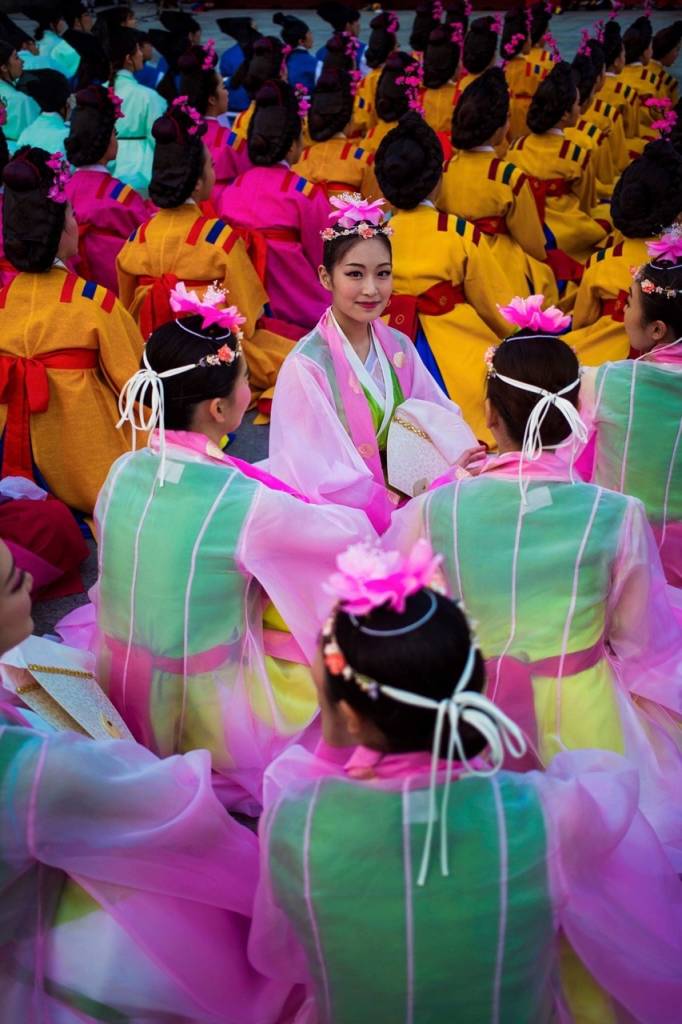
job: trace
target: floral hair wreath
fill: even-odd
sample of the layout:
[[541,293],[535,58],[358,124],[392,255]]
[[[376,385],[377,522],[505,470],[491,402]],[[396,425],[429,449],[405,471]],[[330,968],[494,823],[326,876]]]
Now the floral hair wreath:
[[243,339],[243,333],[240,328],[246,321],[235,305],[225,308],[218,307],[226,301],[227,291],[219,286],[217,281],[208,287],[201,299],[195,290],[188,290],[184,282],[180,281],[171,291],[169,301],[171,309],[177,314],[198,315],[202,317],[202,329],[205,330],[214,325],[225,329],[237,339],[237,347],[233,350],[224,344],[215,354],[210,354],[202,358],[197,365],[212,366],[231,363],[242,354],[241,343]]
[[380,199],[370,202],[357,193],[344,193],[339,196],[331,197],[330,204],[336,208],[329,215],[329,219],[334,221],[334,225],[324,229],[320,234],[324,241],[330,241],[337,237],[355,235],[366,240],[381,234],[390,237],[394,231],[388,224],[381,208],[386,200]]
[[[653,242],[647,243],[647,248],[650,259],[649,263],[633,269],[633,279],[639,283],[642,290],[646,295],[653,294],[663,295],[667,298],[675,298],[682,293],[682,288],[674,288],[658,285],[646,274],[649,269],[662,271],[682,266],[682,225],[676,223],[664,233],[661,238]],[[671,263],[671,267],[657,266],[662,262]]]
[[66,184],[70,181],[72,175],[69,164],[65,159],[62,153],[57,152],[51,154],[46,163],[47,167],[53,171],[53,182],[48,192],[48,198],[60,204],[65,204],[67,200],[65,189]]
[[180,110],[193,122],[187,130],[189,135],[195,136],[204,123],[202,116],[196,109],[189,104],[187,95],[183,95],[175,98],[172,103],[172,108]]

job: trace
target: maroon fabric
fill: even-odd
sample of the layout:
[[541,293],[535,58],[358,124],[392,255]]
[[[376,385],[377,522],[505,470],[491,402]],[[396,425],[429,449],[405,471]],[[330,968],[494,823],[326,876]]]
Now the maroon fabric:
[[[74,516],[65,504],[52,496],[43,501],[20,499],[7,501],[0,504],[0,538],[24,549],[53,566],[61,574],[52,583],[32,594],[34,601],[54,598],[82,592],[84,588],[81,580],[79,567],[88,554],[88,548]],[[13,548],[15,559],[20,568],[30,570],[30,564],[22,565],[20,552]]]

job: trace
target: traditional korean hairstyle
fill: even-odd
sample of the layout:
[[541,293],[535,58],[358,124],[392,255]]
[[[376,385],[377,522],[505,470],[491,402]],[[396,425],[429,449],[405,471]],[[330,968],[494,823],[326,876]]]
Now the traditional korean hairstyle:
[[678,47],[682,41],[682,19],[677,19],[676,21],[659,30],[653,37],[653,57],[657,60],[661,61]]
[[564,115],[570,111],[575,101],[577,89],[576,75],[570,64],[564,61],[556,63],[545,80],[541,82],[531,102],[527,117],[528,129],[535,134],[542,134],[557,125]]
[[111,88],[92,84],[75,94],[75,106],[70,117],[70,131],[65,141],[66,154],[70,162],[78,167],[99,163],[107,150],[120,112],[121,101],[116,97]]
[[517,9],[508,11],[505,16],[500,46],[500,54],[506,61],[521,53],[529,37],[528,22],[525,11]]
[[494,67],[486,70],[463,91],[454,110],[452,124],[452,142],[455,149],[469,150],[486,143],[506,122],[509,116],[510,104],[509,90],[504,73],[501,68]]
[[419,3],[416,8],[415,16],[409,40],[410,47],[413,51],[422,52],[426,49],[430,34],[440,24],[440,18],[435,9],[437,5],[431,0]]
[[[460,604],[443,595],[439,569],[440,557],[434,557],[427,540],[419,540],[407,557],[363,544],[354,545],[336,560],[338,569],[325,589],[338,600],[322,632],[326,698],[334,705],[343,700],[383,734],[389,753],[432,752],[428,827],[416,884],[423,886],[428,875],[436,819],[441,818],[441,874],[449,874],[446,805],[453,763],[456,759],[472,774],[491,775],[500,770],[506,751],[512,756],[522,756],[527,747],[519,728],[482,693],[486,680],[484,662],[471,626]],[[436,806],[439,759],[447,759],[443,804],[439,814]],[[488,747],[487,759],[472,761]]]
[[452,41],[451,32],[443,26],[439,26],[430,34],[424,54],[423,65],[423,85],[429,89],[437,89],[449,82],[455,76],[460,60],[460,47],[457,43]]
[[376,94],[376,109],[378,117],[382,120],[388,122],[398,121],[409,110],[409,96],[404,83],[398,80],[404,78],[408,68],[413,64],[413,58],[404,52],[398,51],[391,54],[386,61],[378,82]]
[[298,111],[298,102],[294,90],[286,83],[280,80],[275,80],[265,83],[256,96],[255,110],[248,126],[247,141],[249,157],[255,166],[272,166],[282,161],[293,144],[301,136],[302,124]]
[[67,110],[71,90],[67,78],[60,72],[50,68],[42,68],[25,72],[18,81],[17,88],[31,97],[44,112],[61,112]]
[[597,77],[601,76],[605,69],[606,61],[604,49],[602,44],[597,38],[589,38],[586,43],[587,48],[589,51],[589,57],[595,68]]
[[648,144],[641,155],[627,167],[616,184],[611,201],[611,216],[615,227],[626,237],[637,238],[650,238],[658,235],[668,225],[674,222],[682,211],[682,157],[669,141],[657,140]]
[[640,61],[646,50],[651,46],[653,38],[653,31],[650,19],[645,15],[637,18],[628,28],[623,36],[623,42],[625,49],[625,55],[626,65]]
[[357,38],[346,32],[337,32],[326,41],[326,53],[323,64],[323,70],[334,69],[342,70],[351,73],[356,68],[357,60]]
[[648,244],[649,261],[634,272],[634,280],[640,285],[644,325],[657,321],[667,324],[677,340],[682,339],[682,227],[675,223],[660,239]]
[[623,42],[620,25],[616,20],[611,19],[607,21],[604,27],[602,42],[607,69],[612,67],[621,54],[623,47]]
[[2,225],[5,256],[19,271],[44,272],[50,269],[56,257],[65,221],[66,204],[63,198],[49,198],[58,182],[59,173],[48,164],[56,162],[44,149],[25,146],[18,150],[4,168],[2,180],[5,186]]
[[16,49],[14,45],[6,40],[0,39],[0,67],[7,66],[9,61]]
[[231,86],[234,90],[243,86],[247,91],[252,100],[266,82],[281,78],[284,56],[284,48],[281,40],[273,36],[264,36],[254,42],[252,54],[236,71],[231,79]]
[[331,224],[321,232],[323,240],[323,265],[330,276],[333,272],[334,268],[352,247],[361,241],[375,238],[380,239],[386,248],[390,259],[392,258],[392,249],[390,241],[392,230],[382,209],[385,200],[379,199],[371,202],[365,199],[358,193],[345,193],[330,198],[331,211],[329,217]]
[[469,27],[469,15],[473,6],[471,0],[455,0],[445,9],[443,22],[445,26],[453,29],[457,26],[461,26],[461,32],[457,33],[463,39]]
[[400,27],[399,20],[394,13],[387,11],[381,11],[371,20],[370,25],[371,30],[367,47],[364,56],[366,63],[370,68],[375,69],[383,65],[390,54],[396,49],[397,41],[397,33]]
[[583,106],[588,100],[600,76],[601,72],[591,56],[584,53],[578,53],[574,58],[571,65],[572,71],[577,83],[580,101]]
[[463,65],[467,72],[473,74],[479,74],[490,66],[495,57],[498,43],[498,34],[494,27],[496,20],[492,17],[486,16],[475,19],[471,24],[464,40],[462,56]]
[[325,141],[344,130],[352,119],[354,102],[350,77],[345,71],[331,68],[323,71],[314,88],[311,99],[311,106],[308,116],[308,130],[311,137],[316,142]]
[[418,114],[410,111],[401,118],[399,124],[384,137],[376,153],[375,170],[380,188],[392,206],[404,210],[414,209],[435,190],[441,178],[443,157],[441,144],[435,132]]
[[302,20],[294,16],[278,12],[273,15],[273,22],[281,27],[281,36],[285,44],[293,48],[298,47],[309,31],[309,26]]
[[546,0],[539,0],[530,7],[531,14],[530,27],[530,39],[533,46],[538,45],[549,29],[549,25],[552,17],[552,10],[548,8]]
[[189,48],[177,61],[177,69],[180,75],[179,86],[179,94],[187,96],[188,101],[202,116],[206,115],[210,97],[215,95],[220,80],[220,76],[216,69],[217,55],[213,46],[196,45]]
[[204,171],[207,154],[203,141],[206,127],[199,114],[186,103],[186,97],[178,97],[164,114],[154,122],[152,129],[155,146],[149,192],[151,200],[160,208],[178,208],[191,196]]
[[133,55],[139,46],[139,39],[135,30],[121,27],[111,32],[108,42],[108,50],[111,60],[113,76],[123,69],[126,58]]

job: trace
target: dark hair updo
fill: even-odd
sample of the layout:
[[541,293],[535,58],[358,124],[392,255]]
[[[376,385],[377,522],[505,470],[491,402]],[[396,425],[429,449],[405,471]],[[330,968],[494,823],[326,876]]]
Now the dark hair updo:
[[285,14],[281,12],[278,12],[273,15],[273,22],[280,26],[282,39],[285,44],[293,48],[298,47],[306,37],[309,31],[309,26],[302,20],[294,16]]
[[682,337],[682,268],[668,260],[657,259],[646,264],[641,275],[658,287],[675,290],[678,294],[670,297],[663,293],[641,291],[641,300],[643,312],[642,327],[657,320],[666,324],[676,338]]
[[8,163],[10,158],[7,141],[2,127],[0,127],[0,179],[1,179],[5,168]]
[[[529,37],[528,24],[525,11],[511,10],[505,16],[500,46],[500,54],[506,61],[521,53]],[[516,35],[517,39],[512,47],[512,40]]]
[[416,8],[415,16],[409,40],[409,45],[412,50],[418,52],[423,52],[426,48],[430,34],[439,24],[439,19],[435,16],[433,0],[428,0],[419,4]]
[[657,140],[648,144],[641,155],[627,167],[616,184],[611,201],[611,214],[614,225],[624,236],[636,238],[651,238],[657,236],[667,226],[675,221],[682,210],[682,157],[669,141]]
[[571,65],[574,76],[577,82],[577,86],[581,105],[587,103],[598,81],[600,74],[596,66],[591,57],[583,53],[578,53],[574,58]]
[[623,42],[625,49],[625,55],[626,65],[640,61],[643,55],[652,43],[653,37],[653,32],[650,20],[647,16],[640,16],[628,28],[623,36]]
[[108,49],[111,60],[113,75],[122,70],[127,57],[132,57],[139,46],[139,39],[135,30],[128,28],[120,27],[111,32],[108,41]]
[[6,66],[16,49],[14,45],[4,40],[0,39],[0,66]]
[[448,83],[455,75],[460,61],[460,48],[458,44],[453,42],[451,38],[451,31],[439,25],[430,35],[424,55],[423,72],[423,78],[424,86],[428,89],[437,89]]
[[464,67],[468,73],[479,74],[489,67],[496,55],[498,40],[497,34],[492,28],[494,21],[493,17],[487,16],[476,19],[472,22],[464,40],[462,58]]
[[439,183],[442,173],[442,148],[438,137],[431,127],[415,112],[408,112],[401,119],[398,125],[385,136],[378,148],[375,161],[375,171],[380,188],[390,203],[398,209],[409,210],[415,208],[432,193]]
[[[364,55],[366,63],[370,68],[375,69],[383,65],[390,53],[395,50],[397,43],[396,31],[399,27],[399,22],[395,15],[389,12],[381,11],[371,20],[370,25],[371,30],[368,45]],[[391,31],[391,26],[395,26],[395,31]]]
[[348,44],[356,38],[345,32],[337,32],[329,38],[326,44],[326,53],[323,64],[323,70],[335,69],[350,72],[356,68],[356,57]]
[[577,87],[576,76],[570,65],[564,61],[559,61],[552,69],[547,77],[539,86],[531,102],[527,117],[528,129],[535,134],[542,134],[557,125],[566,114],[570,112],[576,98]]
[[178,58],[177,68],[180,75],[179,90],[179,95],[187,95],[189,104],[193,107],[203,116],[207,114],[209,99],[216,94],[219,82],[219,76],[215,68],[217,61],[217,55],[213,56],[212,67],[204,70],[204,65],[208,51],[199,45],[194,45]]
[[77,167],[87,166],[101,161],[108,148],[116,124],[115,107],[110,98],[107,89],[100,85],[91,85],[75,94],[75,106],[71,114],[69,134],[65,141],[66,154],[70,162]]
[[679,46],[682,41],[682,19],[677,19],[676,21],[659,30],[653,37],[653,55],[654,59],[661,61],[675,50]]
[[[407,598],[404,612],[399,613],[386,604],[358,618],[342,610],[336,611],[334,623],[335,639],[346,661],[353,671],[378,683],[421,695],[438,702],[450,697],[466,666],[474,640],[464,613],[454,601],[429,589],[423,589]],[[332,673],[325,667],[326,695],[333,704],[343,700],[379,729],[386,738],[389,753],[402,753],[432,750],[436,721],[435,711],[406,704],[379,693],[374,699],[354,681]],[[459,732],[465,755],[469,759],[480,753],[486,744],[480,733],[467,723],[460,721]],[[486,682],[485,666],[481,653],[477,651],[467,690],[482,693]],[[396,636],[378,636],[373,633],[404,629],[426,617],[435,600],[435,612],[416,628]],[[444,723],[440,754],[447,757],[450,724]],[[364,633],[362,627],[371,629],[373,634]]]
[[621,54],[623,47],[622,35],[620,26],[617,21],[612,19],[606,22],[603,32],[602,44],[607,69],[612,67]]
[[50,269],[56,256],[65,222],[66,203],[58,203],[47,196],[54,182],[54,171],[46,165],[50,155],[44,149],[25,146],[18,150],[4,168],[3,181],[5,187],[2,230],[6,258],[19,270],[29,272],[44,272]]
[[254,42],[251,57],[246,59],[231,78],[231,88],[235,90],[243,86],[249,95],[253,99],[266,82],[281,78],[284,50],[282,42],[274,36],[264,36]]
[[44,68],[29,71],[21,75],[16,88],[33,98],[43,112],[65,112],[68,106],[71,90],[67,79],[61,72],[48,68]]
[[[527,330],[523,330],[503,340],[495,350],[493,358],[493,367],[496,372],[511,379],[533,385],[555,394],[579,379],[580,368],[578,360],[572,348],[560,338]],[[498,376],[490,375],[487,381],[487,398],[503,420],[510,437],[516,444],[522,444],[528,419],[541,396],[501,381]],[[570,428],[563,414],[556,407],[550,407],[540,427],[540,437],[543,447],[557,446],[570,436]],[[574,389],[562,396],[577,408],[580,386],[578,382]]]
[[387,60],[379,78],[376,94],[376,111],[379,119],[390,123],[398,120],[409,110],[409,98],[405,85],[396,81],[405,75],[407,70],[414,62],[412,57],[404,52],[399,51],[391,54]]
[[457,103],[453,114],[452,127],[452,142],[455,149],[468,150],[486,144],[507,121],[510,109],[510,99],[509,90],[504,73],[500,67],[489,68],[465,88]]
[[354,102],[349,75],[344,71],[332,68],[323,71],[314,88],[311,99],[311,106],[308,115],[308,130],[312,139],[317,142],[325,141],[344,130],[352,119]]
[[[215,354],[226,344],[232,351],[236,351],[238,339],[230,333],[226,338],[226,329],[215,324],[203,330],[201,316],[193,315],[167,322],[153,332],[145,345],[145,354],[151,368],[159,374],[181,366],[195,364],[208,355]],[[239,376],[241,358],[237,357],[232,362],[200,367],[162,380],[164,395],[164,425],[167,430],[190,430],[196,404],[216,398],[228,398],[232,393]]]
[[552,14],[547,10],[545,0],[538,0],[531,6],[530,37],[532,45],[535,46],[539,44],[549,29]]
[[298,111],[298,105],[294,91],[288,84],[280,80],[274,80],[264,84],[256,96],[255,110],[248,126],[247,141],[249,157],[255,166],[273,166],[284,159],[292,146],[301,135],[302,123]]
[[598,40],[594,38],[590,38],[587,42],[587,46],[589,50],[589,56],[595,68],[597,78],[602,75],[605,69],[606,62],[604,49],[602,43]]
[[161,208],[177,208],[189,199],[204,171],[207,152],[202,139],[207,127],[203,121],[192,135],[189,130],[195,126],[188,114],[178,106],[172,106],[154,122],[152,129],[155,146],[149,192],[152,201]]

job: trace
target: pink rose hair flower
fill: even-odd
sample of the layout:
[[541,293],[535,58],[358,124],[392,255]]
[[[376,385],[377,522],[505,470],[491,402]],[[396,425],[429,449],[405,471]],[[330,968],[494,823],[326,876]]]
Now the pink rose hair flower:
[[644,105],[649,108],[659,108],[664,109],[672,107],[672,100],[667,97],[650,97],[644,101]]
[[498,35],[502,34],[503,28],[503,22],[500,14],[494,16],[490,29],[493,32]]
[[309,94],[306,88],[302,83],[298,83],[295,87],[295,94],[298,104],[298,115],[303,120],[307,115],[310,109],[311,105]]
[[646,244],[651,262],[667,261],[673,263],[677,263],[682,261],[682,225],[675,224],[657,240]]
[[459,22],[452,25],[451,42],[457,45],[462,46],[464,39],[464,32],[463,25]]
[[199,112],[189,104],[187,95],[175,97],[172,103],[172,108],[181,110],[192,122],[191,126],[187,129],[189,135],[196,135],[204,122],[203,118]]
[[398,612],[404,612],[407,598],[433,583],[442,559],[439,555],[435,557],[428,541],[420,538],[406,557],[395,551],[385,551],[366,542],[353,545],[337,558],[337,572],[332,575],[324,590],[336,598],[342,610],[355,615],[366,615],[376,608],[386,605]]
[[[171,308],[175,313],[189,315],[200,315],[202,319],[202,330],[214,325],[224,328],[240,340],[242,339],[241,325],[246,322],[246,318],[242,316],[236,306],[221,309],[218,307],[226,301],[227,293],[225,289],[219,287],[215,281],[207,290],[201,299],[195,290],[188,290],[184,282],[180,281],[171,291],[169,301]],[[231,362],[234,356],[231,349],[226,350],[232,354],[232,359],[225,357],[220,362]]]
[[115,120],[125,117],[122,111],[122,100],[115,92],[113,86],[109,86],[107,92],[108,98],[114,109],[114,116]]
[[519,43],[525,40],[526,36],[522,33],[515,33],[504,47],[505,53],[511,56],[514,54]]
[[59,151],[50,155],[46,163],[47,167],[53,171],[53,182],[48,192],[48,197],[55,202],[62,204],[67,203],[67,197],[65,191],[65,187],[71,177],[71,173],[70,168],[64,157]]
[[204,59],[202,65],[202,70],[209,71],[213,69],[217,62],[216,45],[214,40],[210,37],[203,46],[204,54]]
[[329,214],[329,219],[343,228],[352,228],[362,222],[366,222],[375,227],[382,225],[384,218],[383,207],[385,199],[379,199],[371,202],[363,197],[358,193],[344,193],[339,196],[330,197],[330,204],[336,209]]
[[545,299],[543,294],[536,294],[525,298],[517,296],[506,306],[497,305],[497,308],[504,317],[519,330],[527,329],[537,332],[552,334],[558,334],[570,326],[571,322],[571,317],[564,314],[557,307],[551,306],[545,310],[541,309]]
[[543,41],[550,51],[553,61],[557,62],[561,60],[561,54],[560,49],[556,40],[552,33],[548,31],[543,37]]
[[7,121],[7,106],[6,102],[3,98],[0,102],[0,127],[4,126]]

